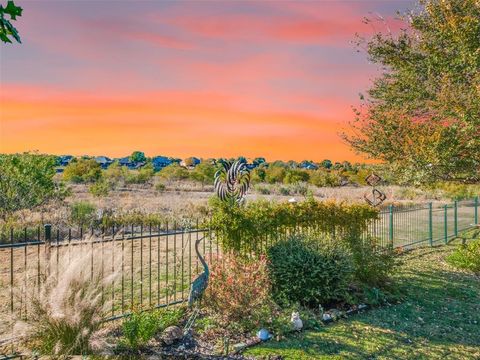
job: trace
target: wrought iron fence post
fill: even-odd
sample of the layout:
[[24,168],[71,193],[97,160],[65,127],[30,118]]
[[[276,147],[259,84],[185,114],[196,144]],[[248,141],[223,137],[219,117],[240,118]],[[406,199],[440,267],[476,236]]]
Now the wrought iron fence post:
[[433,245],[433,208],[432,210],[433,206],[431,202],[429,204],[429,243],[432,248]]
[[475,225],[477,225],[479,224],[478,219],[478,212],[479,202],[479,198],[477,195],[474,200],[474,221]]
[[445,205],[444,208],[444,241],[446,245],[448,242],[448,226],[447,228],[448,217],[447,213],[448,205]]
[[455,237],[458,237],[458,203],[456,200],[454,203],[454,233]]
[[389,208],[389,238],[392,248],[393,246],[394,233],[393,222],[394,220],[393,205],[390,205]]
[[45,224],[44,227],[45,248],[45,267],[46,275],[49,276],[50,274],[50,268],[51,248],[51,243],[52,239],[51,234],[52,227],[51,224]]
[[13,314],[14,308],[14,256],[13,252],[14,234],[14,230],[12,227],[10,230],[10,240],[11,244],[10,251],[10,309]]

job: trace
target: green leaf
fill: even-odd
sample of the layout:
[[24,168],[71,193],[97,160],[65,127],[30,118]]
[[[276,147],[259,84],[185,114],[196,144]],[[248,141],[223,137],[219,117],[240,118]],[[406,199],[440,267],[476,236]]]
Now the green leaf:
[[12,20],[16,20],[16,16],[21,16],[22,14],[23,9],[20,7],[15,5],[13,1],[9,0],[6,7],[4,9],[4,13],[9,14]]

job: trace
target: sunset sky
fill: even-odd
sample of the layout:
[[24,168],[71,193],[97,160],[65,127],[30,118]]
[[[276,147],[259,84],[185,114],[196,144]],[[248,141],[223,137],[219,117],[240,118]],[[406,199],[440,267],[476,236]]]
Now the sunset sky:
[[0,44],[0,152],[38,151],[57,154],[124,156],[141,149],[148,155],[215,157],[245,156],[287,160],[322,159],[361,161],[337,136],[353,117],[351,106],[358,103],[358,94],[367,88],[377,72],[364,53],[357,53],[352,41],[356,32],[365,35],[388,30],[385,24],[364,25],[361,20],[366,16],[382,15],[393,32],[401,26],[394,18],[397,10],[403,11],[413,6],[413,1],[318,1],[298,2],[276,1],[191,1],[29,1],[15,0],[25,11],[15,24],[22,38],[22,44]]

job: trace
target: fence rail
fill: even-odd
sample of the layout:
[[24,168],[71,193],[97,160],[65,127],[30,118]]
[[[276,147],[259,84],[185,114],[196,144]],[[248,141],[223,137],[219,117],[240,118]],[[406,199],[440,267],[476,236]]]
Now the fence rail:
[[[209,263],[220,255],[221,249],[212,230],[208,227],[200,228],[197,221],[194,229],[178,228],[177,224],[160,226],[115,226],[97,229],[56,229],[49,225],[32,229],[10,230],[7,243],[0,243],[0,312],[15,312],[28,317],[26,303],[16,292],[18,288],[33,289],[39,285],[48,273],[62,271],[62,262],[69,261],[80,252],[89,252],[91,257],[90,272],[101,271],[102,275],[119,273],[119,277],[113,277],[110,289],[101,292],[111,300],[111,309],[106,316],[110,319],[121,317],[138,307],[161,307],[185,301],[187,297],[191,281],[202,269],[195,252],[195,241],[201,240],[200,251]],[[391,206],[379,212],[379,218],[369,224],[367,234],[378,238],[381,245],[408,248],[446,243],[462,232],[479,225],[479,197],[472,200],[460,201],[444,205],[425,204],[407,208]],[[260,248],[265,248],[270,242],[266,239]],[[306,229],[295,229],[302,232]]]

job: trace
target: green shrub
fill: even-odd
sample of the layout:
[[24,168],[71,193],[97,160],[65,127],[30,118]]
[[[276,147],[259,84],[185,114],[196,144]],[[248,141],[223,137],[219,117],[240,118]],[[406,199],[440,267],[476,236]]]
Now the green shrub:
[[287,187],[281,186],[279,189],[279,193],[284,196],[286,196],[290,195],[290,189]]
[[108,196],[109,193],[112,188],[111,184],[104,180],[100,180],[95,183],[91,185],[90,184],[89,191],[93,196],[98,197],[103,197]]
[[295,184],[301,182],[306,182],[308,181],[310,177],[309,173],[305,170],[293,169],[289,169],[286,173],[286,174],[283,180],[283,183],[288,184]]
[[480,194],[480,185],[470,184],[466,184],[451,182],[439,182],[430,187],[434,190],[441,190],[443,196],[452,200],[462,200],[471,199]]
[[88,202],[82,201],[71,204],[70,209],[70,218],[73,223],[80,226],[91,226],[95,222],[96,216],[96,206]]
[[232,206],[213,198],[210,202],[212,213],[210,225],[216,232],[217,238],[224,249],[228,251],[232,250],[242,254],[247,253],[264,251],[266,243],[271,244],[279,240],[284,239],[287,233],[292,233],[302,229],[313,234],[332,234],[339,240],[348,237],[359,237],[366,229],[368,224],[378,216],[378,211],[365,204],[347,204],[340,202],[327,201],[319,202],[310,197],[303,201],[292,204],[285,202],[276,202],[263,200],[247,202],[246,206]]
[[312,171],[309,178],[309,182],[314,185],[320,187],[335,187],[341,185],[341,178],[337,172],[320,169],[318,170]]
[[266,182],[271,184],[278,183],[282,183],[286,175],[286,170],[284,167],[276,166],[271,166],[265,169],[265,180]]
[[156,334],[161,332],[169,326],[178,325],[184,314],[184,308],[167,308],[169,309],[164,309],[149,311],[142,311],[133,312],[131,316],[125,319],[122,325],[122,331],[124,339],[123,344],[132,349],[137,349],[146,344]]
[[113,186],[120,186],[125,182],[128,175],[128,170],[126,167],[122,166],[116,161],[110,165],[103,173],[103,178]]
[[174,181],[187,179],[189,178],[189,174],[188,170],[181,166],[176,163],[167,166],[158,172],[157,175],[159,178],[170,181]]
[[298,303],[305,306],[316,307],[320,304],[327,304],[335,301],[343,301],[349,298],[348,289],[353,279],[354,269],[351,258],[346,250],[329,240],[321,240],[302,237],[290,237],[289,239],[281,241],[274,245],[268,250],[269,270],[273,295],[276,301],[281,304],[294,304]]
[[5,217],[13,212],[18,210],[31,208],[42,205],[53,199],[63,198],[66,194],[65,190],[54,183],[56,158],[52,156],[40,155],[33,153],[22,153],[24,154],[0,155],[0,216]]
[[377,240],[371,237],[362,238],[358,237],[348,237],[343,240],[352,255],[355,271],[355,278],[360,282],[367,285],[377,287],[381,287],[387,284],[390,278],[390,276],[396,264],[396,259],[392,249],[388,247],[380,247],[377,242]]
[[159,192],[162,192],[166,190],[166,185],[162,183],[157,183],[155,186],[155,190]]
[[101,178],[102,174],[102,170],[100,165],[95,160],[91,159],[79,159],[77,160],[73,160],[70,164],[65,167],[63,174],[63,178],[65,181],[81,183],[84,182],[93,182],[97,181]]
[[480,240],[474,240],[465,245],[461,245],[451,254],[447,258],[447,262],[453,266],[457,268],[467,270],[480,275]]
[[151,164],[149,164],[137,170],[131,170],[127,172],[127,175],[125,181],[129,184],[142,184],[146,183],[152,179],[155,174],[153,167]]

